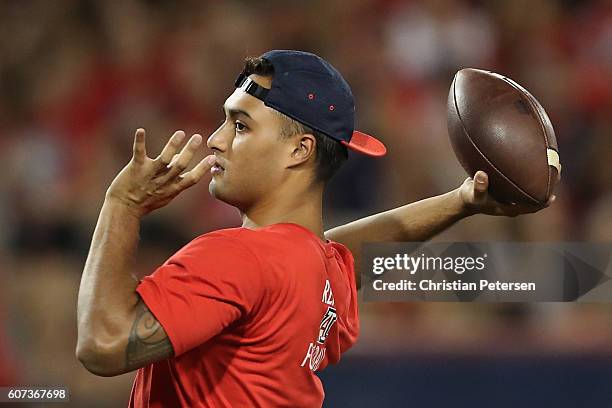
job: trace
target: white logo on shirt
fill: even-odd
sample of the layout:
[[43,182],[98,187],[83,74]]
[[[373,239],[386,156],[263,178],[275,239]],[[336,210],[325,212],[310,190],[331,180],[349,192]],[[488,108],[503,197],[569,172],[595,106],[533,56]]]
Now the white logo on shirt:
[[319,327],[319,333],[316,342],[309,343],[307,352],[301,365],[303,368],[308,361],[309,367],[312,371],[316,371],[319,367],[325,356],[326,350],[325,342],[334,324],[337,320],[337,312],[334,307],[334,299],[329,280],[326,280],[325,286],[322,297],[322,302],[329,306],[328,307],[323,317]]
[[329,280],[326,280],[325,287],[322,298],[322,302],[330,306],[334,306],[334,299]]
[[328,308],[322,320],[320,325],[319,336],[317,342],[323,345],[333,325],[337,319],[337,314],[336,309],[332,307],[328,307]]

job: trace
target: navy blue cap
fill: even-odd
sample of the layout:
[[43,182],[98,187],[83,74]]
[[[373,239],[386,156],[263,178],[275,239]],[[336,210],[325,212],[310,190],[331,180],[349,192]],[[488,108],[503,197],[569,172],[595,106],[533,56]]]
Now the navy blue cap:
[[255,97],[263,101],[265,105],[278,111],[301,123],[334,139],[354,150],[372,156],[382,156],[387,153],[384,144],[372,136],[354,130],[355,106],[351,89],[340,73],[329,63],[315,54],[300,51],[286,50],[272,50],[260,56],[269,61],[274,68],[274,72],[271,89],[264,88],[247,77],[252,73],[242,72],[236,81],[236,86]]

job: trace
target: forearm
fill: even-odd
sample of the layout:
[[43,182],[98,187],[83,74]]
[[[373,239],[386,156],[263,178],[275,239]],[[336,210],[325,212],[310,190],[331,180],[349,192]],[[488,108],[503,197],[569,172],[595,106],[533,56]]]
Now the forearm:
[[357,287],[360,288],[360,277],[358,272],[361,259],[361,244],[365,242],[373,242],[390,241],[394,242],[409,241],[426,241],[441,232],[469,214],[466,210],[458,190],[454,190],[445,194],[429,198],[355,221],[332,229],[325,233],[326,238],[342,243],[350,249],[355,259],[355,264]]
[[352,249],[366,241],[425,241],[444,230],[467,215],[463,208],[462,202],[457,189],[445,194],[425,199],[400,207],[357,220],[353,222],[334,228],[326,232],[326,237],[335,241],[340,242]]
[[128,207],[108,199],[102,207],[82,276],[78,297],[77,321],[78,325],[78,338],[77,353],[83,357],[88,351],[100,353],[123,345],[118,343],[127,343],[126,328],[131,322],[138,299],[135,289],[139,282],[132,276],[135,252],[137,247],[140,219]]

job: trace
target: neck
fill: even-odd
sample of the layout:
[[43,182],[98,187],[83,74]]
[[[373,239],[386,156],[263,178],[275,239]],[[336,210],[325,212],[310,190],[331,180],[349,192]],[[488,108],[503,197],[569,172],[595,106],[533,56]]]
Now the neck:
[[274,196],[269,197],[265,202],[259,203],[246,211],[241,213],[242,219],[242,227],[253,229],[257,229],[270,225],[280,223],[294,223],[306,228],[311,231],[324,241],[324,233],[322,215],[322,205],[323,187],[321,186],[295,192],[285,192],[278,190]]

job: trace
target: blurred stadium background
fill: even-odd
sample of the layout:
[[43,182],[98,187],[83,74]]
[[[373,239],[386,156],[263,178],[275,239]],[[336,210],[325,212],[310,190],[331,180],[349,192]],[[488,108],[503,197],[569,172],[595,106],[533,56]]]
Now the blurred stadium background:
[[[390,150],[383,160],[353,157],[329,188],[326,215],[329,226],[455,188],[466,176],[453,155],[446,133],[446,97],[454,72],[466,66],[489,69],[508,75],[531,91],[548,111],[558,135],[564,177],[554,206],[538,214],[509,219],[478,216],[464,221],[436,239],[441,240],[612,241],[612,2],[567,0],[461,1],[454,0],[228,1],[38,1],[0,1],[0,161],[4,163],[0,184],[0,384],[68,385],[74,407],[121,407],[127,402],[133,375],[101,379],[86,372],[75,359],[77,288],[91,233],[108,184],[129,158],[134,128],[146,127],[151,151],[158,151],[175,128],[209,135],[223,119],[221,107],[245,58],[275,48],[307,49],[326,57],[345,75],[357,98],[358,128],[380,136]],[[501,304],[379,303],[361,305],[362,331],[360,342],[337,367],[324,371],[329,407],[360,406],[612,406],[612,308],[605,304]],[[200,233],[239,224],[237,211],[209,198],[205,181],[144,221],[137,273],[146,275],[178,248]],[[348,178],[357,172],[359,181]]]

